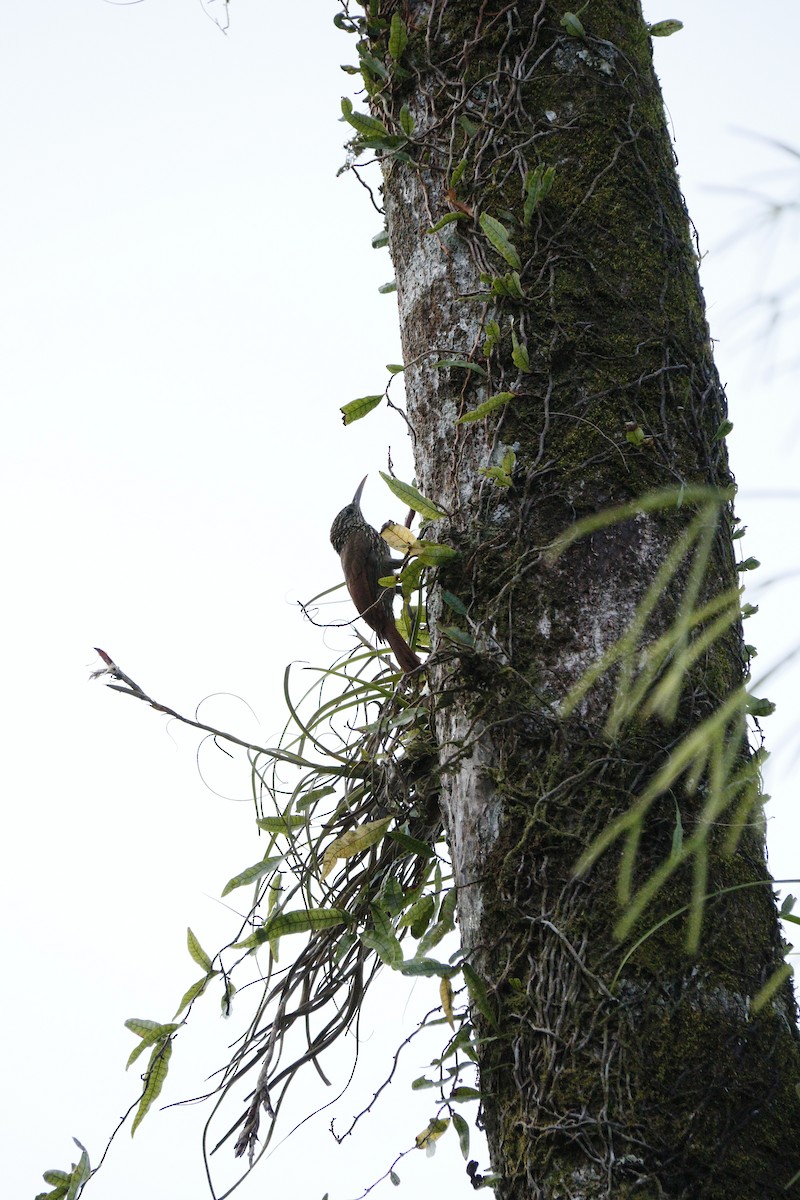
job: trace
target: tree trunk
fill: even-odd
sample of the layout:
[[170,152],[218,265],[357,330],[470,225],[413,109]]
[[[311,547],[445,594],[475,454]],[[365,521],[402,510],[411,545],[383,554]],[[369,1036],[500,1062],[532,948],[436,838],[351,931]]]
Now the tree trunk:
[[[551,2],[384,1],[373,6],[367,37],[396,63],[387,80],[366,71],[372,111],[398,140],[414,128],[401,153],[383,152],[385,201],[401,318],[407,397],[420,490],[449,513],[433,530],[461,554],[448,576],[429,598],[443,808],[453,856],[462,940],[486,985],[498,1025],[477,1014],[484,1119],[501,1198],[778,1197],[797,1169],[800,1064],[793,997],[785,980],[755,1013],[751,1002],[782,965],[784,951],[766,868],[754,762],[747,746],[741,695],[747,667],[738,615],[710,629],[737,584],[729,504],[704,508],[698,487],[731,488],[724,438],[725,401],[713,363],[694,251],[639,0],[593,0],[576,19]],[[556,554],[547,550],[572,523],[666,489],[674,493],[596,525]],[[622,836],[578,876],[577,861],[618,818]],[[660,704],[653,695],[677,663],[682,685]],[[492,396],[505,396],[484,419],[455,423]],[[682,772],[678,761],[694,732],[703,747]],[[646,895],[624,942],[614,927]],[[592,688],[585,672],[607,654]]]

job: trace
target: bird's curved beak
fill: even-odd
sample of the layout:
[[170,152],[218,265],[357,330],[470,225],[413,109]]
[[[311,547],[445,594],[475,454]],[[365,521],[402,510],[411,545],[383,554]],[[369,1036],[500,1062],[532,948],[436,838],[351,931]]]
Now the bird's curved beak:
[[365,475],[358,487],[353,498],[353,504],[360,508],[360,501],[362,492],[367,479],[369,475]]

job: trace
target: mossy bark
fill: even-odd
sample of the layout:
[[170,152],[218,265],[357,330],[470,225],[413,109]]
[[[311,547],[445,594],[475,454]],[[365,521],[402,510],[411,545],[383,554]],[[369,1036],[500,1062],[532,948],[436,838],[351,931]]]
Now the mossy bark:
[[[722,429],[727,410],[713,361],[693,246],[639,0],[593,0],[579,11],[584,36],[569,33],[561,7],[545,1],[487,5],[484,0],[374,3],[364,31],[373,54],[389,65],[388,79],[366,70],[373,112],[397,138],[415,126],[400,154],[383,152],[386,211],[398,286],[408,403],[420,489],[450,514],[434,532],[461,552],[444,583],[468,610],[462,618],[431,588],[432,665],[444,808],[456,874],[462,939],[497,1008],[499,1036],[479,1018],[484,1119],[502,1200],[611,1197],[758,1198],[781,1195],[797,1168],[800,1062],[793,1000],[787,983],[755,1014],[751,1001],[784,960],[756,803],[737,808],[740,837],[730,840],[728,809],[680,870],[670,871],[625,944],[616,940],[621,852],[616,841],[581,878],[574,867],[588,845],[639,798],[682,743],[740,690],[747,669],[738,619],[689,656],[679,701],[667,721],[645,711],[608,723],[620,695],[621,664],[607,670],[569,713],[562,700],[640,615],[648,590],[699,510],[696,502],[664,504],[603,525],[556,556],[545,552],[572,522],[662,488],[731,487]],[[700,778],[676,778],[654,798],[634,837],[633,891],[675,855],[676,831],[696,836],[719,770],[727,788],[749,764],[743,719],[732,722]],[[702,560],[702,578],[693,595],[689,556],[672,572],[629,657],[638,660],[688,611],[737,586],[730,510],[723,504]],[[696,913],[698,892],[707,896],[700,946],[689,952],[684,908]],[[526,187],[535,168],[555,168],[550,192],[535,206]],[[488,397],[510,396],[482,421],[456,423]],[[409,42],[387,54],[391,14],[402,16]],[[499,220],[508,244],[488,236],[481,215]],[[684,652],[709,624],[699,621],[673,653]],[[445,628],[460,622],[469,650]],[[450,212],[459,219],[426,233]]]

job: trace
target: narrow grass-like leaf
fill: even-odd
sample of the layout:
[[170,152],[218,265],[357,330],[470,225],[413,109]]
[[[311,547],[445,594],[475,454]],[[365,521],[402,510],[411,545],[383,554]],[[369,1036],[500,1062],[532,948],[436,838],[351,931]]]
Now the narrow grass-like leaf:
[[751,1002],[751,1012],[756,1015],[760,1010],[764,1008],[785,982],[793,973],[791,965],[785,962],[773,973]]

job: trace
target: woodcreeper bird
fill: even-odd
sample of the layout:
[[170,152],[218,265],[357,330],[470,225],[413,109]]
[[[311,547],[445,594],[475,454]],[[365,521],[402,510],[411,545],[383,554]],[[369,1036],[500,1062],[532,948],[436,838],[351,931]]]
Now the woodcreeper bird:
[[388,642],[403,672],[408,673],[420,666],[420,660],[396,627],[392,609],[394,589],[379,586],[379,579],[392,575],[393,567],[389,547],[377,530],[367,523],[361,512],[360,499],[367,475],[359,485],[352,501],[339,512],[332,524],[330,538],[334,550],[339,554],[348,591],[360,615],[381,641]]

